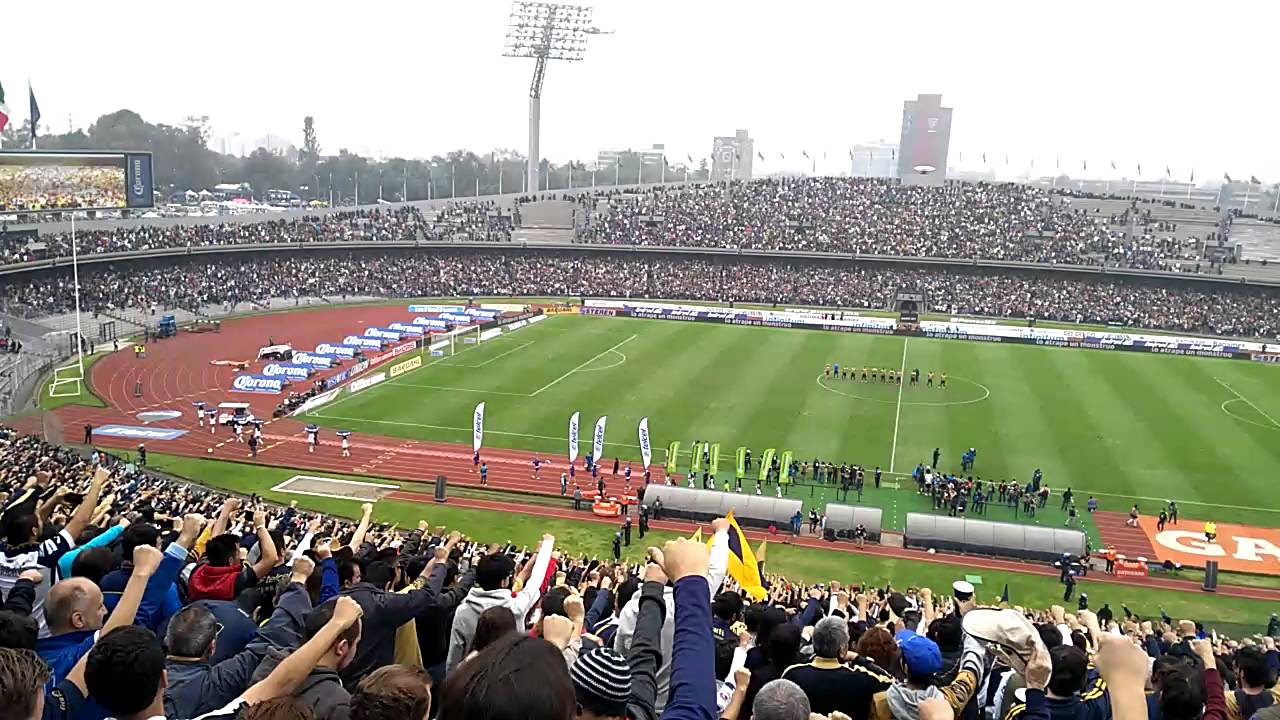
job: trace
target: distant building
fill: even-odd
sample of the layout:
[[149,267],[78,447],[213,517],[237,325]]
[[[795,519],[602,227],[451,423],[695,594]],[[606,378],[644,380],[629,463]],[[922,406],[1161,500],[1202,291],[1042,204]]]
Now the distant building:
[[754,155],[754,142],[748,135],[748,130],[739,129],[734,136],[720,136],[713,139],[712,163],[710,181],[717,182],[728,179],[747,180],[752,179],[752,163]]
[[898,176],[904,184],[944,185],[946,176],[952,109],[941,106],[941,94],[919,94],[917,99],[904,101],[902,128],[898,156]]
[[851,168],[851,176],[856,177],[885,178],[898,178],[897,163],[897,157],[898,145],[887,143],[882,140],[880,142],[855,145],[852,151]]

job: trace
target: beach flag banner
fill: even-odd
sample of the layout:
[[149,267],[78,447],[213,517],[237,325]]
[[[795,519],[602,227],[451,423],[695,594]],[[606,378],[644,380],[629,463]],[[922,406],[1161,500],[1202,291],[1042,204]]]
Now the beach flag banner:
[[776,453],[776,449],[765,449],[760,459],[759,480],[763,482],[767,480],[769,471],[773,458]]
[[736,451],[736,471],[735,475],[738,480],[744,479],[746,470],[745,463],[746,446],[739,446]]
[[695,476],[699,474],[701,469],[701,465],[702,449],[703,443],[695,442],[692,448],[692,458],[690,468],[690,475]]
[[607,416],[601,416],[597,421],[593,435],[593,457],[598,463],[603,453]]
[[680,445],[680,441],[673,441],[669,446],[667,450],[667,457],[666,470],[668,474],[674,474],[677,469],[677,461]]
[[785,449],[780,457],[779,468],[779,482],[785,484],[791,484],[791,479],[789,474],[789,470],[793,457],[793,452]]
[[479,451],[482,445],[485,408],[485,403],[481,402],[476,406],[473,416],[473,451]]
[[717,474],[719,461],[720,447],[720,443],[713,443],[710,447],[710,466],[709,471],[713,476]]
[[577,459],[579,450],[579,426],[580,412],[574,412],[569,419],[568,432],[568,458],[570,465]]
[[643,466],[647,469],[651,461],[651,449],[648,422],[648,418],[646,417],[640,420],[638,428],[638,435],[639,443],[642,455]]

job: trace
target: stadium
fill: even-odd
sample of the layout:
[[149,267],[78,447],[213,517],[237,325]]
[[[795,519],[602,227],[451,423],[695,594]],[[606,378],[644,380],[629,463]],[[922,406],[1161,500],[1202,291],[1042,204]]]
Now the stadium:
[[[16,135],[0,88],[0,326],[0,704],[23,718],[231,718],[317,720],[433,718],[837,719],[1128,717],[1269,719],[1280,705],[1280,505],[1270,487],[1280,453],[1280,184],[1144,176],[1044,174],[965,170],[940,94],[904,100],[900,141],[848,149],[850,173],[827,159],[844,151],[775,149],[744,131],[714,138],[708,155],[602,150],[595,164],[539,162],[541,84],[548,61],[581,61],[588,36],[603,35],[586,7],[515,2],[503,54],[534,62],[527,151],[459,152],[422,160],[321,153],[308,115],[302,148],[216,154],[203,127],[151,125],[129,111],[103,116],[85,132],[40,135],[37,101]],[[191,171],[205,152],[217,157],[217,173]]]

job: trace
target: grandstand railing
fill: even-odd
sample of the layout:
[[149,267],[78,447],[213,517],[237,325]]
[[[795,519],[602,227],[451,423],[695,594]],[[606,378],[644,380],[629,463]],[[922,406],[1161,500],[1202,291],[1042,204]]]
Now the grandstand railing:
[[[1199,273],[1139,269],[1093,265],[1055,264],[973,258],[950,258],[801,251],[777,251],[734,248],[627,245],[577,243],[548,243],[467,241],[453,242],[428,241],[418,242],[396,241],[338,241],[326,242],[266,243],[156,249],[132,252],[104,253],[80,256],[80,266],[186,257],[230,255],[249,252],[278,253],[325,250],[353,251],[400,249],[456,250],[460,249],[525,250],[545,252],[606,253],[652,255],[680,255],[867,262],[918,266],[982,268],[1101,275],[1183,281],[1221,285],[1249,285],[1280,288],[1280,276],[1259,278],[1240,275],[1211,275]],[[24,274],[69,267],[71,263],[69,256],[0,266],[0,277],[13,278]]]

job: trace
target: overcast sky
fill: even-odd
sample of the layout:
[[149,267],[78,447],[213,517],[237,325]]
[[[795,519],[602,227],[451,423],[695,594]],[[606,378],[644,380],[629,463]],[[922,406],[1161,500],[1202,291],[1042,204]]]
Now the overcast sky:
[[[593,159],[598,148],[642,148],[665,142],[669,158],[708,157],[713,136],[747,128],[768,160],[755,171],[806,169],[800,150],[819,155],[819,172],[846,172],[848,148],[863,141],[898,140],[903,99],[937,91],[954,110],[950,165],[979,170],[981,152],[1002,171],[1006,152],[1011,168],[1051,169],[1060,155],[1063,169],[1076,172],[1087,159],[1091,175],[1132,174],[1137,163],[1155,180],[1168,164],[1177,178],[1235,176],[1280,181],[1280,77],[1274,51],[1280,1],[1220,0],[1192,5],[1142,0],[1047,2],[895,2],[668,0],[597,0],[595,23],[616,34],[591,37],[584,62],[551,64],[544,87],[542,155],[556,162]],[[249,144],[270,132],[297,143],[304,114],[314,115],[322,149],[417,157],[458,149],[527,148],[527,94],[533,61],[501,57],[510,3],[505,0],[320,2],[222,0],[211,3],[54,1],[47,3],[9,2],[0,14],[8,31],[0,74],[16,122],[26,116],[26,83],[33,83],[47,127],[85,126],[101,113],[128,107],[152,122],[179,122],[186,115],[208,115],[215,136]]]

